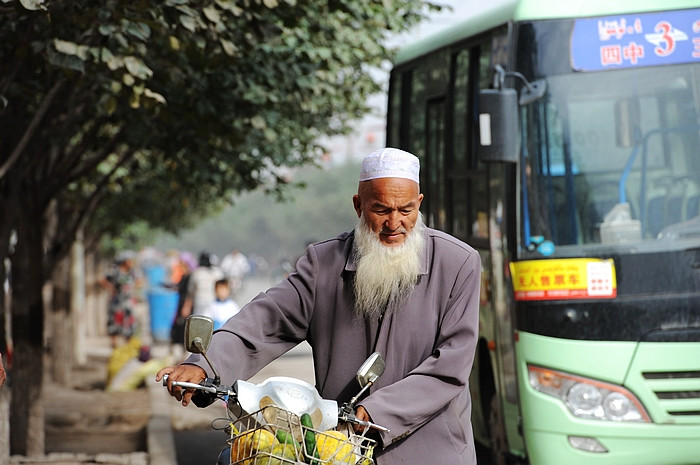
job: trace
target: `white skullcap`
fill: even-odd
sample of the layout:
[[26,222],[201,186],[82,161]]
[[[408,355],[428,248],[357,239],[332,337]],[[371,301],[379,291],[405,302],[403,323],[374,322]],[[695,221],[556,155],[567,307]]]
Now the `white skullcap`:
[[419,184],[419,174],[420,166],[419,159],[415,156],[405,151],[394,148],[382,148],[366,156],[362,163],[359,182],[380,178],[403,178],[412,180]]

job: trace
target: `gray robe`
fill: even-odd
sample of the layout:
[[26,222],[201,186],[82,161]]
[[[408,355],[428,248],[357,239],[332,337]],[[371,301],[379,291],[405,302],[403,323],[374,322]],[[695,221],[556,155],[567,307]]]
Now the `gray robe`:
[[[344,402],[360,391],[354,375],[364,360],[376,349],[386,360],[386,370],[371,389],[369,395],[360,401],[375,422],[390,429],[390,433],[381,433],[381,443],[374,451],[378,465],[405,464],[477,464],[470,419],[471,405],[468,384],[478,333],[478,305],[481,265],[478,253],[469,246],[442,232],[428,228],[419,281],[407,302],[387,314],[381,323],[356,317],[352,309],[353,297],[352,282],[355,264],[352,252],[354,233],[345,233],[335,238],[311,245],[297,264],[296,271],[281,283],[256,297],[215,333],[208,354],[225,384],[232,384],[238,379],[248,379],[270,362],[306,339],[312,347],[317,390],[326,398]],[[194,354],[185,362],[199,365],[211,375],[205,360]]]

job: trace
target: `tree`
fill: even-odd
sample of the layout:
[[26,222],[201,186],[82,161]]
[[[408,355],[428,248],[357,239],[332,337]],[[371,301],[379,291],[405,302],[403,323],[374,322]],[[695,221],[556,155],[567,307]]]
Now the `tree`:
[[79,230],[116,233],[138,216],[154,226],[175,230],[195,213],[201,214],[230,194],[263,185],[278,193],[285,185],[276,168],[310,163],[324,150],[316,144],[319,136],[346,133],[350,122],[366,113],[366,96],[380,89],[369,71],[391,56],[383,44],[387,34],[404,31],[417,22],[428,3],[420,0],[369,1],[311,0],[298,5],[295,0],[107,0],[93,4],[78,1],[6,0],[0,7],[0,168],[0,256],[12,262],[12,335],[15,345],[11,440],[12,454],[38,455],[43,449],[43,414],[41,410],[43,311],[41,289],[59,260],[65,256]]

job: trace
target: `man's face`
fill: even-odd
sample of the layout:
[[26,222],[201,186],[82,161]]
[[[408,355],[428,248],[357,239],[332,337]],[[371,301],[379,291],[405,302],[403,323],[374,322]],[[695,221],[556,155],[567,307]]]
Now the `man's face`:
[[353,203],[358,216],[364,215],[365,220],[371,230],[377,234],[380,241],[383,245],[392,247],[403,244],[406,236],[415,226],[419,213],[419,208],[424,195],[420,193],[418,184],[412,180],[400,178],[380,178],[368,181],[360,182],[357,195],[353,196]]

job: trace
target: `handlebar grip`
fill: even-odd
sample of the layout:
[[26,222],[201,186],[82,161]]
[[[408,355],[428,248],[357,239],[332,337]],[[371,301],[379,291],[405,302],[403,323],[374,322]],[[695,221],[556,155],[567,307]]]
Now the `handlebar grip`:
[[217,399],[216,395],[209,392],[204,391],[200,390],[196,390],[192,397],[192,401],[197,407],[202,408],[208,407],[210,405]]

